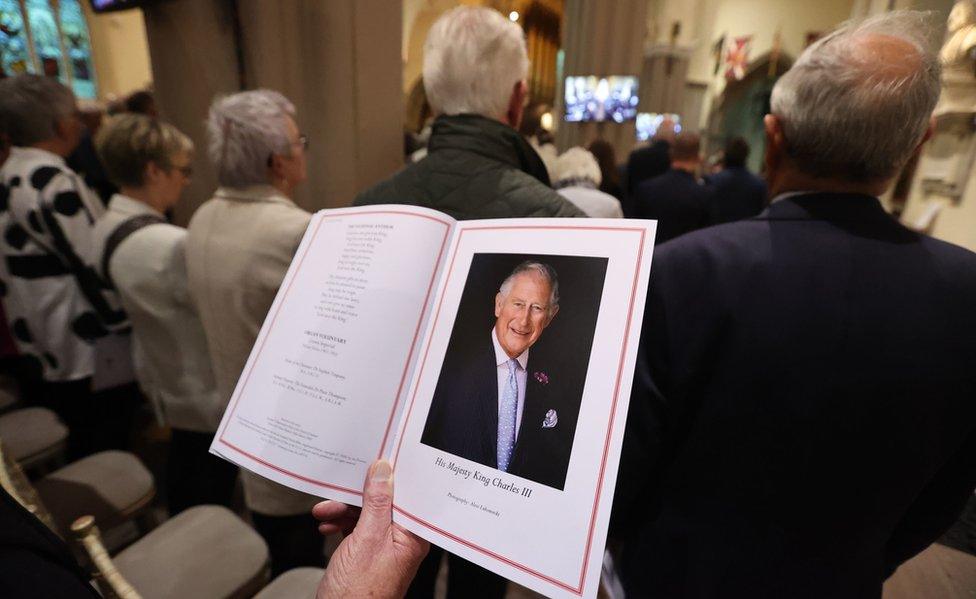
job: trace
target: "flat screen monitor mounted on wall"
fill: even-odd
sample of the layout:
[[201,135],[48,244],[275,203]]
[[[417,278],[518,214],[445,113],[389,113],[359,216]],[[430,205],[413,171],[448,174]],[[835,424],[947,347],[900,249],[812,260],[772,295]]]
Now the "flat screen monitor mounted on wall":
[[638,101],[638,77],[628,76],[610,76],[606,77],[586,76],[571,76],[566,78],[565,89],[565,121],[570,122],[591,122],[610,121],[621,123],[636,118]]
[[99,13],[124,10],[138,7],[153,3],[155,0],[90,0],[91,5],[94,12]]
[[646,113],[642,112],[637,114],[636,119],[636,136],[638,141],[647,141],[653,138],[656,134],[658,129],[664,120],[668,119],[674,123],[674,132],[679,133],[682,128],[680,122],[680,117],[678,114],[660,113]]

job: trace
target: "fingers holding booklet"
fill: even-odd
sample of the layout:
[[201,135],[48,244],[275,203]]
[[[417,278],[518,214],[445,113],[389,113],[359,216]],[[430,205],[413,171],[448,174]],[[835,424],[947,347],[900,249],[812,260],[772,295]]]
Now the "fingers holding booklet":
[[[399,205],[322,211],[315,215],[264,323],[212,445],[213,453],[289,487],[353,505],[361,505],[368,467],[378,458],[392,462],[397,474],[392,520],[424,539],[528,587],[553,597],[593,597],[596,593],[650,267],[655,223],[648,221],[537,219],[507,219],[457,222],[437,211]],[[326,531],[346,530],[355,520],[354,508],[319,507]]]

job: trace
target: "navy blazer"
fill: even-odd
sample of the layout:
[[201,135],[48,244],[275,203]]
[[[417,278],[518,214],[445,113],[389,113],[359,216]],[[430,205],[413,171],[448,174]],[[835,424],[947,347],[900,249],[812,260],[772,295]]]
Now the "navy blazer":
[[[498,388],[494,347],[489,336],[485,334],[485,343],[474,343],[448,354],[443,365],[421,440],[424,444],[492,468],[497,468]],[[535,481],[561,490],[564,486],[581,398],[575,390],[575,378],[558,367],[551,369],[534,348],[530,351],[527,365],[526,390],[521,425],[507,473]],[[556,410],[556,426],[543,427],[548,410]]]
[[659,244],[691,231],[708,225],[708,209],[710,201],[710,189],[698,183],[694,175],[686,171],[678,169],[671,169],[663,174],[640,184],[637,189],[635,200],[635,217],[658,220],[655,242]]
[[706,183],[712,190],[709,209],[709,224],[720,224],[756,216],[764,209],[767,198],[767,187],[763,179],[753,174],[746,167],[728,167],[717,173],[706,178]]
[[613,536],[622,545],[621,560],[627,596],[682,597],[817,598],[880,597],[882,583],[898,565],[926,547],[952,524],[976,483],[976,254],[910,231],[888,216],[873,196],[819,194],[783,198],[757,217],[696,232],[656,249],[615,505]]

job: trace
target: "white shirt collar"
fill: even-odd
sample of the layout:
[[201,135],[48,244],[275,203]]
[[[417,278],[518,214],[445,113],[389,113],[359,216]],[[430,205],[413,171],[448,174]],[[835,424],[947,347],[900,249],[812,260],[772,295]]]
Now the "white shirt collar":
[[30,160],[43,161],[49,163],[55,163],[62,166],[67,166],[64,157],[44,149],[33,147],[23,147],[17,146],[11,148],[11,157],[18,157],[25,160]]
[[232,200],[241,201],[249,201],[285,203],[294,206],[294,202],[271,185],[261,184],[238,188],[234,187],[219,187],[215,193],[215,197]]
[[110,210],[128,215],[145,214],[151,214],[163,217],[162,213],[145,203],[120,193],[115,193],[109,201],[108,209]]
[[[494,327],[492,327],[491,335],[495,351],[496,359],[496,366],[501,366],[511,360],[501,345],[497,337],[496,332]],[[529,349],[527,348],[516,359],[523,371],[526,369]]]

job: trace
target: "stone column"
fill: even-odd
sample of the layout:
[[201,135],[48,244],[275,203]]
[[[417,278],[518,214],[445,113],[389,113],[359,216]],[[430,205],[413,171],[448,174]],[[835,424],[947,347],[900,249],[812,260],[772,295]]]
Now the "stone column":
[[268,87],[282,92],[297,105],[299,128],[310,137],[308,181],[299,189],[297,203],[311,210],[349,205],[359,191],[392,174],[403,164],[403,106],[401,46],[402,24],[402,2],[386,0],[275,0],[239,0],[240,16],[243,25],[245,76],[249,87]]
[[193,162],[194,176],[174,214],[176,223],[185,225],[196,208],[211,196],[216,186],[215,170],[206,156],[205,116],[214,95],[233,92],[239,89],[232,16],[228,3],[211,0],[176,0],[169,2],[155,3],[145,8],[145,21],[157,104],[162,118],[172,123],[188,135],[197,144]]
[[[577,75],[631,75],[637,77],[641,72],[646,24],[647,0],[618,0],[614,2],[591,0],[566,0],[563,28],[563,48],[565,53],[563,77]],[[557,145],[561,152],[572,146],[585,145],[600,136],[614,145],[618,161],[624,161],[635,143],[635,123],[630,121],[620,124],[611,122],[599,123],[574,123],[560,122],[557,134]],[[563,115],[563,80],[557,83],[557,115]]]
[[309,136],[308,179],[296,193],[296,203],[310,210],[349,205],[357,192],[393,173],[402,163],[402,128],[401,1],[384,0],[275,0],[236,0],[240,40],[235,39],[233,3],[217,0],[174,0],[149,7],[146,18],[158,99],[163,116],[191,135],[199,147],[194,183],[177,216],[184,223],[199,204],[209,198],[216,184],[211,165],[204,155],[203,120],[214,95],[240,89],[239,64],[247,89],[270,88],[282,92],[296,105],[299,128]]

